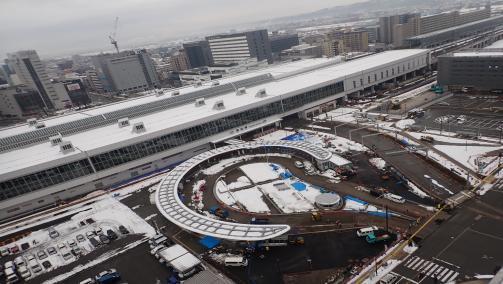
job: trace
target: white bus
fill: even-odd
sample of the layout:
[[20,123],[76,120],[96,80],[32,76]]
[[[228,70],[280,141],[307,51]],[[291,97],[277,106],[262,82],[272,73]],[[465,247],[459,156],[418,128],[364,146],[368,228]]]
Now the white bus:
[[245,258],[241,256],[234,256],[230,257],[226,257],[224,260],[225,267],[226,266],[247,266],[248,264],[248,260]]
[[374,226],[370,226],[372,227],[368,227],[362,228],[357,230],[357,236],[361,237],[366,236],[378,230],[378,227]]

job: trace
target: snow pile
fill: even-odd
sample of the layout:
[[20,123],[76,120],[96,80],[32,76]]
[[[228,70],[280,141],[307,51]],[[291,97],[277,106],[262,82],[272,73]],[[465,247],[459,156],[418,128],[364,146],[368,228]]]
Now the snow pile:
[[418,246],[412,242],[411,241],[408,245],[403,248],[403,251],[409,254],[411,254],[415,252],[418,248]]
[[222,202],[230,206],[233,206],[236,202],[236,200],[233,195],[229,190],[226,183],[222,180],[218,180],[216,184],[216,197]]
[[402,130],[407,128],[415,123],[415,120],[413,119],[404,119],[396,122],[395,125],[397,128],[402,129]]
[[[256,154],[254,155],[247,155],[221,160],[216,164],[203,170],[202,173],[206,175],[212,175],[217,174],[221,172],[227,168],[238,163],[250,160],[257,157],[263,157],[267,155],[260,154]],[[291,158],[291,155],[286,154],[274,153],[268,153],[267,156],[269,156]]]
[[321,147],[330,146],[326,144],[332,145],[326,149],[334,153],[341,153],[349,151],[355,151],[362,152],[368,150],[368,148],[361,144],[345,138],[332,134],[321,132],[316,133],[305,129],[301,129],[306,139],[305,141]]
[[311,124],[307,126],[313,129],[328,130],[332,130],[332,128],[320,126],[312,124]]
[[480,195],[484,195],[495,185],[490,183],[485,183],[480,186],[480,187],[477,191],[478,194]]
[[369,159],[369,161],[372,165],[381,170],[383,170],[385,168],[386,164],[386,162],[381,158],[373,158]]
[[292,131],[282,130],[278,130],[271,133],[265,135],[255,139],[253,140],[258,141],[272,141],[281,140],[286,137],[290,135],[294,134],[296,133]]
[[[466,170],[458,166],[437,153],[432,151],[428,151],[428,152],[423,154],[435,162],[436,162],[442,166],[450,170],[455,174],[462,178],[466,180],[469,174]],[[474,176],[470,175],[469,178],[469,183],[473,186],[474,186],[480,182],[480,180]],[[422,152],[417,151],[418,155],[424,153]]]
[[303,212],[308,211],[314,210],[314,206],[308,201],[298,192],[290,188],[283,190],[279,190],[274,184],[278,182],[274,182],[256,186],[265,194],[267,194],[274,202],[283,213]]
[[438,188],[442,189],[443,190],[452,195],[455,193],[453,192],[445,187],[446,186],[441,185],[438,181],[432,178],[428,175],[424,175],[425,178],[430,179],[430,180],[435,187]]
[[408,188],[409,188],[411,192],[420,197],[423,198],[429,197],[429,195],[420,189],[415,184],[410,181],[407,180],[406,184]]
[[194,207],[201,210],[204,207],[203,200],[204,191],[206,187],[206,181],[204,180],[199,180],[194,183],[192,190],[191,200]]
[[[385,211],[379,209],[374,205],[368,203],[364,201],[358,199],[351,196],[346,196],[345,199],[345,204],[343,210],[350,211],[365,212],[369,212],[381,214],[385,214]],[[390,215],[393,213],[389,213]]]
[[235,198],[239,203],[245,207],[248,212],[259,213],[270,213],[270,209],[264,201],[262,192],[261,192],[255,187],[241,190],[232,193]]
[[279,173],[273,170],[269,164],[267,163],[250,163],[252,164],[248,164],[241,166],[240,167],[241,171],[243,171],[249,179],[250,179],[255,183],[259,183],[276,179],[280,178],[279,177]]

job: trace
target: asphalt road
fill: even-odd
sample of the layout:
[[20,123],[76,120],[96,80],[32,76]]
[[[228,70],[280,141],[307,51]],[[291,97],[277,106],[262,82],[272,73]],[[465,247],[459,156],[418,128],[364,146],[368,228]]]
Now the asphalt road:
[[[420,283],[434,283],[433,274],[437,276],[443,284],[451,278],[460,280],[478,274],[482,275],[493,274],[503,265],[503,209],[501,205],[503,201],[503,194],[498,190],[492,190],[482,196],[470,201],[456,209],[452,217],[446,221],[432,234],[420,243],[420,249],[393,272],[397,274]],[[400,283],[405,283],[407,279],[403,279]],[[422,264],[417,264],[422,260]]]

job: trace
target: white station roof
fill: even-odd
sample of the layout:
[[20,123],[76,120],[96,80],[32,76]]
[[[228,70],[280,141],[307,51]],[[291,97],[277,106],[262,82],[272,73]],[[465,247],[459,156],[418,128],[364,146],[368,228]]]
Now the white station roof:
[[[84,158],[183,129],[274,101],[297,94],[321,85],[340,81],[349,76],[353,76],[380,66],[385,66],[416,55],[424,54],[428,50],[420,49],[404,49],[384,52],[339,64],[334,64],[339,60],[325,59],[318,59],[299,61],[280,65],[220,80],[221,84],[255,76],[259,74],[272,74],[274,79],[246,89],[246,94],[237,96],[234,91],[206,98],[204,105],[196,107],[194,101],[189,102],[130,119],[130,126],[139,121],[144,123],[146,131],[139,133],[133,133],[130,127],[120,128],[115,124],[106,125],[63,136],[63,141],[71,141],[76,151],[64,154],[57,147],[51,146],[49,141],[18,148],[0,153],[0,176],[9,173],[14,175],[17,170],[29,168],[40,169],[42,164],[57,165]],[[171,92],[166,91],[164,96],[151,95],[114,104],[45,120],[46,127],[84,118],[100,116],[108,112],[159,100],[171,97]],[[34,130],[26,125],[0,130],[0,138],[2,138]],[[180,89],[180,94],[176,97],[182,97],[186,94],[204,89],[211,90],[211,82],[198,88],[192,86]],[[213,109],[213,105],[220,100],[224,102],[225,108],[221,110]],[[266,89],[267,96],[263,97],[254,96],[261,89]]]
[[300,151],[312,156],[316,159],[325,161],[330,159],[332,153],[314,145],[306,142],[296,141],[258,141],[229,145],[202,153],[184,162],[171,171],[160,184],[156,194],[156,205],[158,209],[168,220],[184,229],[203,235],[207,235],[222,239],[255,241],[273,238],[284,234],[289,231],[290,225],[257,225],[234,223],[214,219],[197,213],[183,204],[178,195],[178,186],[184,176],[192,169],[196,167],[201,163],[211,158],[225,153],[243,149],[252,149],[264,147],[281,147],[293,149]]

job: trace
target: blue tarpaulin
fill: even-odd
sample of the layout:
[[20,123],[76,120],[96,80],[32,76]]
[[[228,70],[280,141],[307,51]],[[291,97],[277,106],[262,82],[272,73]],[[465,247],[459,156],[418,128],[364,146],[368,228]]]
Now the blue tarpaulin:
[[368,204],[368,203],[355,197],[349,195],[345,197],[345,199],[354,201],[355,202],[365,205]]
[[273,163],[269,164],[274,171],[277,171],[279,168],[279,166],[275,164],[271,164]]
[[218,239],[210,236],[206,236],[202,238],[201,238],[199,242],[202,245],[206,248],[210,249],[214,248],[220,244],[222,242]]
[[291,184],[294,189],[298,191],[302,191],[306,190],[306,184],[299,182],[295,182]]
[[286,170],[284,171],[286,172],[281,173],[280,176],[282,179],[288,179],[293,176],[292,175],[288,170]]
[[293,141],[301,141],[305,140],[305,136],[301,133],[297,133],[290,135],[286,137],[282,138],[282,140]]

